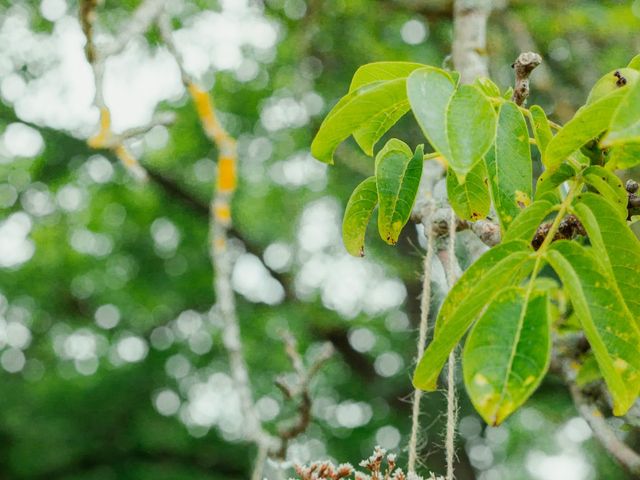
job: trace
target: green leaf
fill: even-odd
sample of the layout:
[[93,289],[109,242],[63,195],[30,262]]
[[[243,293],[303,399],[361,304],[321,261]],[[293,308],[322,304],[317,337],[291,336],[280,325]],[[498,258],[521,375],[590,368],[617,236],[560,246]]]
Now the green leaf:
[[434,149],[442,154],[446,159],[450,157],[448,141],[446,131],[446,116],[447,106],[456,88],[453,80],[449,74],[443,70],[432,67],[426,67],[413,72],[407,79],[407,94],[413,113],[425,136]]
[[640,164],[640,143],[626,143],[624,144],[618,145],[611,148],[607,157],[607,166],[612,169],[628,169]]
[[415,200],[422,172],[423,162],[423,147],[419,145],[414,154],[404,142],[396,139],[390,139],[376,157],[375,173],[376,177],[379,204],[378,227],[381,238],[391,245],[395,244],[402,229],[409,219]]
[[575,170],[570,164],[561,164],[556,170],[545,170],[540,176],[537,181],[536,186],[535,198],[536,200],[547,194],[552,193],[557,194],[557,189],[562,183],[577,175]]
[[489,97],[501,97],[501,93],[499,88],[491,79],[484,77],[479,77],[472,83],[483,93]]
[[628,200],[628,194],[620,179],[612,172],[600,166],[591,166],[584,170],[583,177],[588,185],[592,186],[603,196],[609,200],[616,208],[622,219],[626,219],[628,214],[627,206]]
[[407,78],[411,73],[417,69],[425,67],[425,65],[411,62],[374,62],[362,66],[358,68],[353,77],[350,85],[349,92],[352,92],[364,86],[380,81],[388,81],[403,78]]
[[456,214],[463,219],[474,221],[484,218],[488,215],[491,204],[491,199],[489,194],[487,172],[484,162],[478,162],[469,173],[464,184],[459,184],[457,177],[451,169],[447,170],[447,192],[450,203]]
[[516,284],[529,274],[533,266],[530,246],[525,242],[518,241],[501,244],[489,250],[467,269],[455,284],[445,299],[436,320],[434,337],[419,362],[413,377],[415,387],[424,390],[432,390],[436,388],[437,378],[449,354],[484,308],[497,292],[496,285],[505,286]]
[[499,113],[494,155],[488,154],[485,158],[487,166],[494,204],[503,230],[506,230],[515,217],[519,214],[521,210],[530,204],[532,195],[532,165],[528,130],[524,117],[516,105],[511,102],[505,102],[501,107]]
[[539,105],[533,105],[529,110],[531,117],[532,128],[537,146],[540,152],[543,165],[546,166],[544,155],[546,149],[553,136],[551,128],[545,112]]
[[343,242],[348,253],[354,256],[364,256],[364,243],[365,235],[370,218],[378,202],[376,179],[373,175],[360,183],[353,192],[347,204],[343,220],[342,229],[342,234]]
[[548,296],[542,292],[533,292],[533,288],[509,287],[497,294],[469,334],[465,345],[462,362],[465,386],[473,405],[487,423],[491,425],[497,425],[524,403],[538,387],[549,366],[551,349],[550,318]]
[[627,68],[631,68],[636,70],[640,70],[640,54],[637,54],[639,55],[634,56],[627,66]]
[[451,154],[447,158],[449,165],[454,171],[458,177],[459,183],[464,183],[465,177],[475,164],[481,160],[493,143],[496,133],[496,115],[491,103],[477,88],[470,85],[461,85],[453,95],[447,107],[446,128],[448,142]]
[[610,124],[609,131],[599,144],[603,147],[607,147],[630,142],[640,142],[640,82],[635,82],[635,84],[629,87],[627,93],[620,102],[614,114]]
[[613,399],[615,415],[623,415],[635,401],[640,390],[640,356],[637,349],[640,344],[640,331],[619,296],[613,280],[590,248],[583,247],[574,242],[562,240],[553,244],[546,253],[547,259],[562,281],[585,333]]
[[593,354],[589,354],[583,362],[580,368],[576,377],[576,384],[581,388],[595,381],[602,379],[602,374],[601,374],[595,357]]
[[[332,164],[335,150],[339,144],[356,131],[363,129],[359,134],[360,141],[373,148],[378,133],[383,129],[391,126],[389,118],[397,120],[399,111],[408,109],[408,102],[406,96],[406,79],[401,78],[393,80],[370,83],[350,93],[339,101],[322,123],[318,132],[311,145],[311,153],[317,159],[323,162]],[[369,128],[370,123],[377,125],[380,130]]]
[[579,109],[574,116],[550,141],[544,155],[547,168],[554,169],[558,167],[562,161],[589,141],[602,133],[608,128],[615,111],[626,92],[626,88],[620,88],[596,101]]
[[[613,70],[604,75],[595,83],[590,92],[587,99],[586,105],[589,105],[615,91],[622,89],[626,90],[628,88],[625,85],[629,86],[634,84],[640,76],[640,72],[632,68],[626,67]],[[620,76],[624,77],[626,83],[621,86],[620,83]]]
[[539,226],[544,220],[549,215],[558,208],[558,204],[551,200],[552,196],[546,196],[543,198],[535,201],[528,207],[519,214],[511,224],[503,237],[503,241],[523,240],[527,242],[531,242]]
[[[374,146],[387,131],[403,116],[410,110],[408,102],[398,103],[395,109],[383,110],[369,119],[365,124],[353,133],[354,138],[362,150],[368,155],[373,155]],[[348,92],[352,92],[364,86],[380,81],[387,81],[406,78],[414,71],[426,65],[408,62],[377,62],[361,66],[355,73]]]
[[640,328],[640,242],[627,225],[626,220],[617,215],[616,208],[608,201],[596,194],[587,192],[578,196],[574,210],[585,229],[594,248],[598,251],[598,255],[611,270],[618,286],[621,295],[634,318]]

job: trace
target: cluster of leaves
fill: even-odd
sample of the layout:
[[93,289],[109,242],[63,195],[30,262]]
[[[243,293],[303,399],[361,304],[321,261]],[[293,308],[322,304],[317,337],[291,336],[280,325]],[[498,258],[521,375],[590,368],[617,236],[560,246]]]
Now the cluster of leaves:
[[[561,326],[583,331],[591,347],[590,358],[611,392],[616,416],[624,414],[638,397],[640,386],[640,287],[636,277],[640,271],[640,243],[628,226],[627,192],[613,170],[640,164],[640,57],[634,58],[628,67],[608,73],[594,85],[586,103],[563,128],[550,122],[539,105],[527,109],[514,103],[490,79],[480,79],[472,85],[459,85],[457,73],[419,64],[388,62],[365,65],[356,72],[349,91],[326,117],[311,147],[315,158],[330,163],[337,145],[352,134],[364,152],[372,156],[375,143],[410,109],[435,153],[448,164],[447,191],[452,207],[460,218],[475,220],[487,217],[493,207],[501,225],[503,243],[487,252],[465,272],[446,297],[436,320],[434,336],[416,370],[413,384],[422,390],[433,390],[445,360],[469,329],[462,360],[466,388],[475,408],[489,424],[498,424],[525,402],[540,384],[550,364],[553,329]],[[375,155],[375,175],[357,186],[346,208],[343,227],[344,242],[350,253],[362,256],[366,226],[377,205],[379,235],[390,244],[395,243],[413,208],[421,176],[423,152],[421,145],[413,151],[402,142],[393,138]],[[577,217],[588,237],[575,240],[552,241],[567,214]],[[531,143],[537,145],[544,168],[533,192]],[[544,221],[546,236],[536,249],[530,244]],[[568,296],[572,308],[564,311],[557,299]],[[556,274],[546,279],[540,275],[547,264]]]

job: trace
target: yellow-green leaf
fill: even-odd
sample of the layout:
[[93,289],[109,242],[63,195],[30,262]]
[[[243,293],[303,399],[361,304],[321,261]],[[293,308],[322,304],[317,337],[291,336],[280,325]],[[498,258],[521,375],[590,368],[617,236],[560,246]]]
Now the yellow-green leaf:
[[501,291],[493,299],[471,331],[466,342],[462,359],[465,386],[473,405],[487,423],[491,425],[497,425],[524,403],[538,387],[548,368],[551,350],[550,317],[548,296],[543,292],[534,292],[533,288],[509,287]]
[[627,92],[620,102],[611,120],[609,131],[605,136],[600,143],[602,147],[608,147],[621,144],[640,141],[640,82],[635,82],[635,84],[629,87]]
[[528,207],[519,214],[511,224],[503,237],[503,241],[507,242],[514,240],[523,240],[527,242],[531,242],[538,228],[545,218],[551,214],[559,206],[552,201],[552,197],[548,195],[540,199],[535,201]]
[[541,155],[541,159],[544,166],[546,166],[544,154],[547,147],[553,136],[550,125],[545,112],[539,105],[532,105],[529,110],[532,128],[538,149]]
[[600,166],[591,166],[583,171],[583,177],[588,185],[596,189],[603,197],[607,198],[616,209],[622,219],[626,219],[628,212],[627,208],[628,198],[628,194],[620,179],[612,172]]
[[364,256],[364,243],[365,235],[370,218],[378,202],[376,178],[373,176],[366,179],[355,188],[348,202],[343,219],[342,230],[342,234],[343,242],[348,253],[354,256]]
[[614,281],[609,274],[606,268],[594,254],[593,250],[581,246],[575,242],[562,240],[553,244],[546,253],[547,259],[560,278],[571,302],[597,360],[599,367],[613,399],[615,415],[623,415],[637,399],[640,388],[640,356],[637,351],[640,344],[640,331],[620,297]]

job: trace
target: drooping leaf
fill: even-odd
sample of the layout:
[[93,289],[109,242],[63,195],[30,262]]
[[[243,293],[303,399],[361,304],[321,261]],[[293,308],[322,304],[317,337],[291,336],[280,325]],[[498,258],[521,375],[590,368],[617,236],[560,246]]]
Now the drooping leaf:
[[527,242],[531,242],[538,228],[545,218],[558,208],[558,204],[552,201],[552,197],[548,195],[540,199],[535,201],[528,207],[519,214],[511,224],[503,237],[503,241],[507,242],[514,240],[523,240]]
[[564,182],[575,176],[577,172],[575,170],[570,164],[561,164],[556,170],[545,170],[540,176],[537,181],[536,186],[535,198],[536,200],[547,194],[552,193],[557,195],[557,188]]
[[391,245],[395,244],[402,229],[409,219],[415,200],[422,172],[423,162],[423,147],[419,146],[413,154],[410,149],[404,142],[392,138],[379,153],[376,157],[375,173],[377,185],[379,207],[378,220],[378,227],[381,238]]
[[533,131],[537,146],[540,152],[543,165],[546,167],[544,154],[549,142],[553,136],[551,128],[545,112],[539,105],[534,105],[529,108],[531,118]]
[[609,200],[615,207],[621,217],[626,220],[627,213],[628,194],[620,179],[615,174],[604,168],[599,166],[591,166],[583,171],[583,177],[587,183],[597,190],[603,196]]
[[576,198],[575,212],[585,229],[594,248],[598,252],[598,256],[609,266],[618,286],[622,296],[633,317],[640,328],[640,242],[626,224],[626,218],[621,218],[616,212],[616,208],[608,201],[596,194],[587,192],[580,195]]
[[580,108],[575,115],[550,141],[544,155],[547,167],[552,170],[558,167],[562,161],[589,141],[602,133],[608,128],[616,108],[626,93],[626,87],[618,89],[594,102]]
[[508,287],[496,295],[470,332],[465,345],[462,362],[466,389],[474,406],[486,422],[491,425],[497,425],[524,403],[538,387],[548,368],[551,349],[550,321],[548,296],[543,292],[534,292],[532,288]]
[[402,78],[406,78],[415,70],[427,66],[422,64],[410,62],[375,62],[360,66],[356,71],[353,77],[350,85],[349,92],[352,92],[366,85],[380,81],[387,81]]
[[[400,78],[395,80],[374,82],[364,86],[342,98],[322,123],[318,132],[311,145],[311,153],[316,159],[329,164],[333,164],[333,155],[338,145],[352,134],[372,122],[387,127],[389,118],[397,118],[398,112],[409,107],[406,95],[406,79]],[[366,137],[372,148],[375,136],[371,130],[366,130],[359,139],[363,142]]]
[[530,247],[526,242],[517,241],[501,244],[489,250],[467,269],[450,291],[443,303],[436,320],[434,337],[419,362],[413,377],[414,386],[423,390],[435,390],[437,378],[449,354],[484,308],[497,293],[496,284],[502,287],[517,284],[529,274],[533,266]]
[[366,230],[372,214],[378,203],[378,196],[377,191],[376,178],[373,176],[366,179],[357,186],[348,201],[344,215],[342,227],[342,234],[343,242],[348,253],[354,256],[364,256],[364,242]]
[[447,170],[447,192],[450,204],[458,216],[464,219],[474,221],[484,218],[488,215],[491,204],[491,200],[489,192],[487,173],[484,162],[478,162],[468,174],[464,184],[459,184],[457,177],[452,170]]
[[562,281],[598,362],[599,367],[613,399],[615,415],[623,415],[635,401],[640,390],[640,356],[637,349],[640,344],[640,332],[637,325],[623,304],[613,280],[604,266],[594,254],[593,250],[581,246],[574,242],[562,240],[553,244],[546,253],[547,259]]
[[446,131],[446,116],[447,106],[456,88],[454,81],[446,71],[431,66],[414,71],[407,79],[407,94],[413,113],[425,136],[434,149],[439,152],[446,158],[450,158],[450,151]]
[[631,142],[640,142],[640,82],[635,82],[635,84],[629,87],[627,93],[620,102],[613,116],[608,132],[600,142],[601,146],[606,147]]
[[[368,155],[373,155],[374,146],[387,131],[403,116],[410,110],[408,102],[402,102],[397,104],[395,109],[383,110],[373,116],[361,127],[353,133],[354,138],[362,150]],[[354,75],[349,89],[350,93],[364,86],[380,81],[387,81],[406,78],[414,71],[426,65],[408,62],[377,62],[361,66]]]
[[459,183],[464,183],[465,177],[477,162],[481,161],[493,143],[496,135],[496,114],[490,101],[477,88],[470,85],[461,85],[454,93],[447,107],[446,128],[448,142],[450,150],[449,165],[458,177]]
[[607,157],[607,167],[613,169],[628,169],[640,164],[640,143],[626,143],[624,144],[618,145],[611,148]]
[[528,130],[524,117],[515,104],[511,102],[506,102],[500,107],[494,153],[485,156],[494,203],[503,231],[507,229],[510,224],[523,208],[530,204],[532,196],[532,165]]

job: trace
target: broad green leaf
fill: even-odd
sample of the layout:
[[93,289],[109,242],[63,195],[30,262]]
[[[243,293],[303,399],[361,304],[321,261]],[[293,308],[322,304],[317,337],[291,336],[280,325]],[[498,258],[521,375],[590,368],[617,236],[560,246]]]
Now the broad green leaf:
[[[590,92],[587,99],[586,106],[622,88],[626,89],[625,85],[634,85],[640,76],[640,72],[632,68],[626,67],[613,70],[604,75],[595,83]],[[623,77],[626,83],[621,83],[620,77]]]
[[542,292],[534,292],[532,288],[508,287],[497,294],[472,329],[466,341],[462,360],[465,386],[473,405],[487,423],[491,425],[499,424],[525,402],[538,387],[549,366],[551,348],[550,319],[548,296]]
[[584,170],[583,177],[588,184],[596,189],[603,196],[609,200],[615,207],[622,219],[626,219],[628,213],[627,208],[628,198],[628,194],[620,179],[613,173],[600,166],[591,166]]
[[626,220],[617,215],[615,207],[601,196],[589,192],[581,194],[577,197],[574,209],[576,214],[584,227],[594,248],[598,253],[599,257],[610,267],[623,298],[633,317],[640,327],[640,242],[627,225]]
[[627,68],[631,68],[636,70],[640,70],[640,54],[637,54],[639,55],[634,56],[627,66]]
[[402,78],[406,78],[415,70],[427,66],[422,64],[410,62],[374,62],[362,66],[358,68],[353,77],[350,85],[349,92],[352,92],[366,85],[380,81],[387,81]]
[[501,97],[501,93],[499,88],[491,79],[484,77],[478,77],[473,83],[476,87],[480,89],[486,96],[493,97]]
[[464,184],[459,184],[457,177],[450,168],[447,172],[447,192],[450,203],[456,214],[463,219],[474,221],[485,218],[489,212],[491,204],[491,199],[489,193],[487,173],[484,162],[478,162],[468,174]]
[[588,105],[581,107],[574,116],[550,141],[544,154],[547,167],[552,170],[558,167],[562,161],[589,141],[602,133],[608,128],[616,108],[626,93],[627,88],[620,88]]
[[628,90],[628,92],[620,102],[613,116],[608,132],[600,142],[601,146],[606,147],[631,142],[640,142],[640,82],[636,82]]
[[620,298],[614,281],[591,249],[583,247],[574,242],[563,240],[553,243],[546,254],[547,259],[562,281],[594,353],[603,376],[613,399],[615,415],[623,415],[635,401],[640,390],[640,356],[637,351],[640,344],[640,332],[636,324]]
[[607,167],[613,169],[628,169],[640,164],[640,143],[626,143],[624,144],[618,145],[611,148],[607,157]]
[[536,200],[549,193],[557,194],[557,188],[564,182],[575,176],[577,173],[571,165],[567,164],[561,164],[556,170],[545,170],[540,176],[537,181],[536,186],[535,198]]
[[[386,126],[389,118],[394,118],[402,108],[406,108],[407,103],[406,92],[406,79],[401,78],[389,81],[381,81],[368,84],[342,98],[322,123],[318,132],[311,145],[311,153],[316,159],[329,164],[333,164],[333,155],[338,145],[353,133],[373,122]],[[375,143],[371,131],[362,132],[361,141],[365,138]]]
[[514,240],[523,240],[527,242],[531,242],[538,228],[545,218],[558,208],[558,204],[553,202],[550,196],[545,196],[544,198],[535,201],[528,207],[519,214],[511,224],[503,237],[503,241],[507,242]]
[[503,231],[507,229],[510,224],[523,208],[530,204],[532,196],[532,165],[528,130],[524,117],[515,104],[511,102],[505,102],[501,107],[499,113],[494,155],[489,154],[485,157],[494,203]]
[[392,138],[376,156],[375,174],[376,178],[379,204],[378,223],[379,233],[382,239],[393,246],[396,242],[402,229],[409,219],[415,200],[422,172],[423,162],[423,147],[419,146],[413,154],[410,149],[404,142]]
[[[373,155],[374,146],[387,131],[410,109],[408,101],[397,104],[396,109],[382,110],[371,118],[361,127],[353,133],[354,138],[362,150],[368,155]],[[419,68],[426,67],[422,64],[407,62],[378,62],[361,66],[355,73],[349,89],[350,93],[364,86],[380,81],[388,81],[398,79],[407,78],[410,73]]]
[[475,164],[480,161],[490,148],[494,141],[496,133],[496,115],[491,103],[476,87],[469,85],[461,85],[454,93],[447,107],[446,128],[448,142],[451,156],[447,157],[450,167],[454,170],[460,183],[464,183],[465,177]]
[[489,250],[467,269],[450,291],[443,303],[436,320],[434,337],[420,360],[413,377],[415,387],[424,390],[434,390],[437,385],[437,378],[449,354],[478,316],[498,291],[497,285],[502,287],[517,284],[530,273],[533,265],[530,246],[525,242],[518,241],[501,244]]
[[443,70],[432,67],[426,67],[415,71],[407,78],[407,94],[413,113],[425,136],[434,149],[439,152],[446,158],[450,158],[450,153],[446,130],[446,114],[447,106],[456,88],[454,81],[448,73]]
[[529,110],[531,117],[530,117],[535,140],[541,155],[542,163],[546,166],[544,155],[546,149],[553,136],[550,125],[545,112],[539,105],[533,105]]
[[373,175],[360,183],[353,192],[347,204],[343,220],[342,229],[343,242],[348,253],[354,256],[364,256],[364,243],[365,235],[370,218],[378,202],[376,179]]

